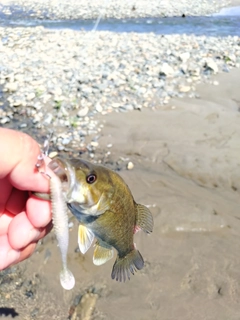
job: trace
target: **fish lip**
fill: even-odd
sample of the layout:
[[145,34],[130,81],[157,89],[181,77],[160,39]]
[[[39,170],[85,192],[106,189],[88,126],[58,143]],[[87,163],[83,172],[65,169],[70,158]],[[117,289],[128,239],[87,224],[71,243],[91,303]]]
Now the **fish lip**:
[[76,183],[75,175],[75,171],[71,164],[68,160],[60,158],[61,157],[55,157],[48,165],[48,166],[59,178],[62,184],[62,186],[63,192],[66,198],[70,198],[70,202],[71,200],[71,193],[74,187],[75,181]]

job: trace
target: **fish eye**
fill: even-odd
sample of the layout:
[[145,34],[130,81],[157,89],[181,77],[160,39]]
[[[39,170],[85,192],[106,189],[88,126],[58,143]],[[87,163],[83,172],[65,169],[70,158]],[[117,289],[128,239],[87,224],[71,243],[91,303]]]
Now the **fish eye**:
[[86,179],[87,183],[91,184],[95,182],[97,178],[96,174],[92,174],[88,175]]

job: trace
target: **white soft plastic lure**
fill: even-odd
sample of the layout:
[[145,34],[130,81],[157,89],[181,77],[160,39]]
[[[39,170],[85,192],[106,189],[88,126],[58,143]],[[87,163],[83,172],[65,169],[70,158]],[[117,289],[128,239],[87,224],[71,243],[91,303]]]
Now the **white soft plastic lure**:
[[37,169],[43,174],[44,174],[50,178],[50,194],[52,213],[53,225],[55,233],[61,254],[62,262],[62,269],[60,273],[60,282],[63,288],[67,290],[71,290],[75,284],[75,279],[72,273],[67,266],[67,255],[69,239],[68,218],[67,211],[67,207],[64,195],[62,188],[62,184],[60,180],[57,175],[53,171],[50,176],[48,173],[42,172],[39,170],[42,164],[44,158],[48,153],[48,141],[45,141],[44,146],[44,150],[43,154],[38,157],[38,161],[36,165]]
[[52,216],[54,229],[61,254],[62,260],[62,270],[60,273],[60,281],[63,288],[67,290],[71,290],[75,284],[75,279],[72,273],[67,266],[67,256],[69,237],[68,221],[67,208],[65,200],[63,195],[61,182],[59,178],[53,173],[50,178],[50,192],[51,196]]

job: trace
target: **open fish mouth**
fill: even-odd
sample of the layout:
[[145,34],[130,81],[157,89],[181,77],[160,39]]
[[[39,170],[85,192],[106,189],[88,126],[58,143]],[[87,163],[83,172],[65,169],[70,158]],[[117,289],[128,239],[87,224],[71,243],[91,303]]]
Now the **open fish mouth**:
[[67,196],[70,193],[74,186],[76,178],[75,177],[75,172],[74,168],[72,168],[71,164],[66,160],[58,157],[54,159],[47,166],[57,175],[61,182],[62,186],[63,193]]

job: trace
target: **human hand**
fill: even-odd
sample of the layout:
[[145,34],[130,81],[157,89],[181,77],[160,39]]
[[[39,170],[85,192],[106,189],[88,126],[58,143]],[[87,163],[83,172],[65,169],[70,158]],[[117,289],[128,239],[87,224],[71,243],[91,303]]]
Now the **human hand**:
[[49,180],[43,175],[38,172],[35,167],[38,157],[41,152],[37,142],[29,136],[23,133],[8,129],[0,128],[0,149],[1,153],[0,162],[0,270],[4,269],[11,265],[19,262],[25,259],[31,255],[36,247],[37,241],[44,237],[51,229],[51,214],[50,203],[29,195],[28,191],[49,192]]

